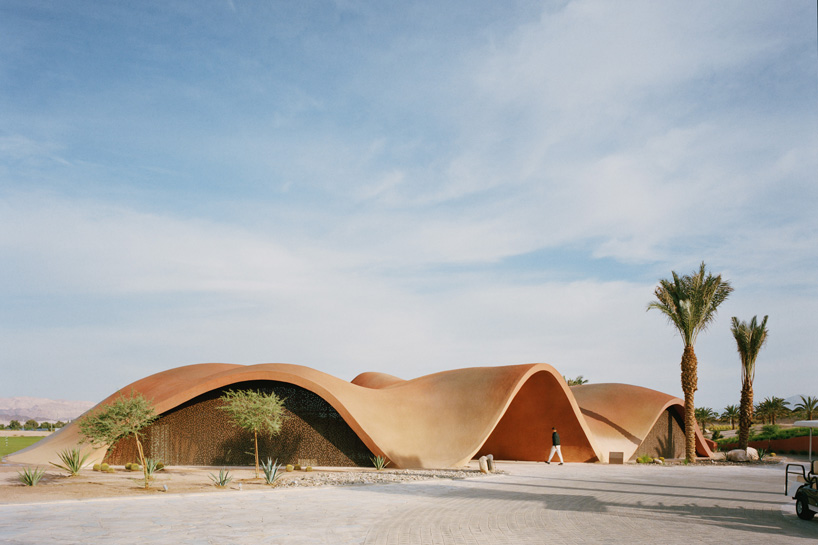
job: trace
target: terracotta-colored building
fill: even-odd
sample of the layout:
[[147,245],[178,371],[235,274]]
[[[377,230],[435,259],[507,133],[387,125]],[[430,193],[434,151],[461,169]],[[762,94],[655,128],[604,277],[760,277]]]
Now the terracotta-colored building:
[[[160,419],[144,430],[147,455],[168,465],[246,465],[251,460],[251,438],[233,425],[219,405],[224,390],[248,388],[274,392],[284,399],[288,417],[279,436],[261,441],[260,454],[286,463],[308,458],[319,466],[371,466],[371,456],[385,456],[395,468],[436,468],[461,466],[481,455],[491,453],[497,459],[541,461],[549,454],[552,426],[559,428],[564,458],[569,462],[608,462],[611,454],[620,452],[625,461],[644,454],[674,458],[684,457],[683,400],[660,392],[626,384],[591,384],[569,387],[552,365],[536,364],[458,369],[406,380],[380,373],[364,373],[348,382],[311,368],[287,364],[198,364],[167,370],[132,383],[99,404],[134,391],[151,400]],[[46,464],[57,459],[56,452],[74,446],[81,440],[76,422],[47,438],[6,458],[13,462]],[[133,445],[124,440],[110,449],[96,449],[92,459],[122,463],[136,459]],[[697,429],[697,450],[700,457],[713,455]]]

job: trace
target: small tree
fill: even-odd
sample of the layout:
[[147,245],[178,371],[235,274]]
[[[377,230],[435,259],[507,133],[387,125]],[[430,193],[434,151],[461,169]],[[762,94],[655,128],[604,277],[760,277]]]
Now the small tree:
[[33,419],[30,419],[26,421],[24,425],[24,429],[27,430],[33,431],[38,429],[39,425],[37,421]]
[[112,446],[119,440],[132,435],[135,439],[140,463],[143,469],[146,489],[149,485],[149,476],[139,432],[154,421],[157,417],[152,404],[139,393],[131,392],[131,397],[121,396],[108,404],[82,418],[79,422],[80,433],[95,446]]
[[221,397],[223,405],[220,409],[228,413],[238,427],[253,432],[254,436],[254,445],[256,478],[259,478],[258,433],[266,433],[272,436],[279,434],[284,417],[284,400],[280,399],[275,393],[266,394],[260,391],[248,390],[241,390],[237,391],[228,390]]
[[8,429],[11,430],[17,431],[22,429],[22,427],[21,423],[17,420],[11,420],[8,426]]

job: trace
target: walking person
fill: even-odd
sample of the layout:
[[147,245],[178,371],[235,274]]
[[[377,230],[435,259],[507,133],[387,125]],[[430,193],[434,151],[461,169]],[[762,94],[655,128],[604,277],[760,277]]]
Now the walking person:
[[556,427],[552,427],[552,445],[549,456],[545,463],[549,464],[555,453],[556,452],[560,460],[559,465],[563,465],[564,461],[562,456],[560,442],[560,438],[558,433]]

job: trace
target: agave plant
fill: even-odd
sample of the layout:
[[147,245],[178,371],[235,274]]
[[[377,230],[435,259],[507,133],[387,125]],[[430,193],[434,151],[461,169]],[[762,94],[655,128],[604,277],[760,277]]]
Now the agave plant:
[[210,474],[209,476],[216,486],[220,488],[224,488],[231,482],[233,478],[230,474],[224,467],[220,470],[218,477],[214,474]]
[[49,462],[56,467],[64,470],[68,472],[70,477],[79,475],[80,470],[87,465],[86,462],[91,453],[90,452],[83,454],[78,446],[58,452],[58,455],[63,464]]
[[145,461],[144,472],[147,479],[150,480],[154,478],[154,474],[158,471],[162,470],[165,466],[160,462],[150,458],[146,458]]
[[25,468],[22,472],[18,472],[18,477],[21,483],[27,486],[36,486],[41,479],[45,473],[45,469],[38,467],[33,468]]
[[388,462],[385,457],[381,456],[371,457],[371,460],[376,470],[380,470],[384,469],[389,464],[389,460]]
[[266,463],[262,462],[261,467],[263,471],[265,482],[269,485],[273,485],[280,478],[282,474],[281,470],[283,466],[276,461],[274,462],[268,456]]

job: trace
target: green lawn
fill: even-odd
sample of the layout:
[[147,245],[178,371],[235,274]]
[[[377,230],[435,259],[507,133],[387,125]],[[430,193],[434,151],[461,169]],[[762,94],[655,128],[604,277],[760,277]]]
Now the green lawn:
[[0,457],[4,456],[22,449],[31,445],[43,438],[42,436],[23,436],[19,437],[0,437]]

